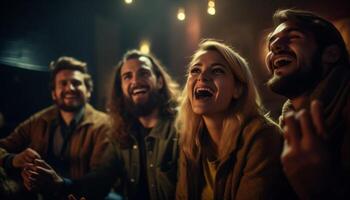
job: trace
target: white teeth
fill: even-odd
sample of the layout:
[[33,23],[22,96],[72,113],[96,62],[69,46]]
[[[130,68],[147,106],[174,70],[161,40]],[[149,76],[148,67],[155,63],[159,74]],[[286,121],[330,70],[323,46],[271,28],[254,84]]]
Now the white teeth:
[[133,94],[146,92],[148,90],[145,88],[138,88],[133,90]]
[[273,62],[274,66],[279,66],[279,62],[281,61],[292,62],[292,59],[290,57],[284,56],[283,57],[279,57],[274,60]]
[[212,94],[214,93],[210,88],[206,88],[202,87],[204,88],[196,88],[196,92],[205,91],[207,91]]

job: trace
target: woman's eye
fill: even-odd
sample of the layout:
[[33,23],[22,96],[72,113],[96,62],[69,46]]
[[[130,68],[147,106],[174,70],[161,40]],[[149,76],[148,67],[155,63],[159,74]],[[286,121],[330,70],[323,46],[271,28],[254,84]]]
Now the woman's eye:
[[193,68],[190,70],[190,74],[199,74],[200,73],[200,69],[198,68]]
[[225,72],[223,69],[219,68],[215,68],[212,70],[213,74],[224,74]]

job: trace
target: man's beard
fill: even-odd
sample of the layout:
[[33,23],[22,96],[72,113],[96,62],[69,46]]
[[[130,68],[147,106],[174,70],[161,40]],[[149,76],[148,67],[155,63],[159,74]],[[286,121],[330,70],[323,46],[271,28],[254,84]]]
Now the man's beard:
[[[301,68],[297,71],[289,75],[283,76],[274,76],[268,80],[267,85],[272,91],[278,94],[286,97],[290,99],[297,97],[314,88],[317,82],[321,79],[322,73],[322,66],[320,60],[321,58],[318,53],[316,53],[311,64],[311,68],[307,71],[303,71],[303,68]],[[305,68],[307,66],[301,66]]]
[[[60,110],[62,110],[66,112],[77,112],[82,109],[85,105],[87,101],[87,100],[83,98],[85,97],[79,96],[80,100],[79,103],[71,105],[67,105],[64,101],[64,94],[62,93],[58,99],[57,97],[54,101]],[[76,94],[79,95],[81,94]]]
[[129,97],[125,97],[124,99],[125,107],[126,111],[130,113],[135,117],[141,117],[150,115],[159,105],[161,101],[162,98],[158,91],[150,91],[148,97],[147,101],[142,103],[136,103]]

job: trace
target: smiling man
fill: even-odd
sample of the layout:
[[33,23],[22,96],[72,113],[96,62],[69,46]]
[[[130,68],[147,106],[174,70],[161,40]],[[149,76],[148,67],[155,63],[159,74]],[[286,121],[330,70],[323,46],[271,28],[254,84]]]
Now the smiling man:
[[76,179],[81,177],[99,165],[99,156],[104,153],[108,143],[107,136],[110,130],[110,124],[107,115],[94,109],[88,102],[92,91],[93,86],[91,78],[87,71],[86,63],[80,61],[70,57],[61,57],[56,61],[51,63],[52,72],[51,81],[51,90],[52,98],[55,104],[35,114],[21,124],[7,137],[0,141],[1,152],[0,157],[0,161],[1,165],[9,174],[18,172],[22,170],[23,183],[26,189],[34,193],[39,192],[44,198],[55,199],[59,198],[60,189],[71,182],[71,179]]
[[118,180],[114,190],[121,194],[125,199],[150,199],[155,200],[170,199],[174,199],[175,195],[175,188],[177,177],[177,170],[178,150],[177,135],[173,124],[178,104],[178,86],[176,82],[171,79],[165,69],[155,57],[148,54],[144,54],[136,50],[132,50],[127,52],[115,69],[115,75],[109,103],[110,114],[114,122],[115,151],[111,155],[112,157],[111,166],[118,166],[118,163],[123,163],[118,167],[110,167],[111,172],[115,174]]
[[285,144],[281,158],[285,174],[288,178],[291,185],[301,199],[349,199],[350,161],[349,157],[350,151],[350,67],[348,53],[343,39],[339,32],[332,23],[310,12],[294,10],[280,10],[274,14],[275,28],[268,38],[268,53],[266,59],[267,66],[271,74],[271,78],[268,82],[269,89],[288,98],[282,109],[281,124],[284,130]]

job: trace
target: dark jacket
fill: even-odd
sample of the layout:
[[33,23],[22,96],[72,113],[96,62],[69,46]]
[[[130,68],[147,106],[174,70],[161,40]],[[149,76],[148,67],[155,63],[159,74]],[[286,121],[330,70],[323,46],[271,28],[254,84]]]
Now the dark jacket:
[[[324,116],[326,124],[327,134],[328,132],[326,144],[331,154],[332,170],[336,176],[335,179],[328,190],[322,190],[316,199],[320,199],[321,197],[324,199],[350,199],[350,119],[350,65],[345,66],[333,66],[331,70],[326,75],[315,88],[310,95],[310,102],[307,102],[301,107],[308,108],[312,100],[316,99],[322,102],[324,110]],[[280,123],[282,123],[282,116],[287,112],[294,109],[289,99],[284,105],[282,110],[282,114],[280,118]]]

